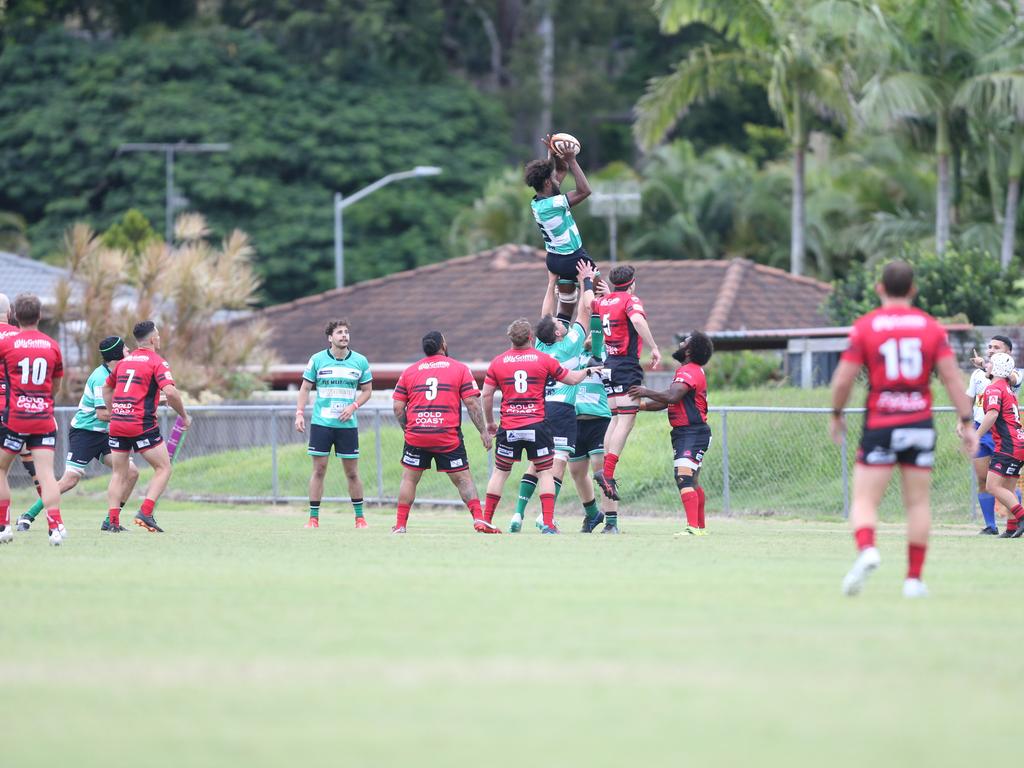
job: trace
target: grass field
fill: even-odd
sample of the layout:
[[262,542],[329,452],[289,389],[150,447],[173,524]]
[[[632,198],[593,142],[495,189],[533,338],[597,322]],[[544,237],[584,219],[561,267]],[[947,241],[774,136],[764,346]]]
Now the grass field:
[[706,539],[677,539],[673,519],[625,519],[623,536],[474,535],[464,513],[413,513],[409,536],[390,536],[391,511],[369,510],[371,529],[355,532],[349,514],[327,515],[320,531],[302,531],[303,509],[221,508],[165,502],[157,513],[168,534],[102,535],[96,504],[78,499],[66,504],[71,539],[59,550],[48,548],[43,524],[0,550],[0,570],[5,588],[0,633],[5,659],[0,695],[7,720],[0,757],[2,766],[555,766],[804,765],[825,766],[1009,764],[1017,749],[1012,735],[1020,689],[1013,648],[1024,627],[1013,587],[1023,575],[1021,542],[976,538],[973,527],[943,527],[932,542],[926,574],[933,598],[911,603],[899,597],[904,567],[903,531],[891,525],[879,535],[884,565],[859,599],[842,599],[838,585],[854,554],[850,537],[839,523],[712,519]]

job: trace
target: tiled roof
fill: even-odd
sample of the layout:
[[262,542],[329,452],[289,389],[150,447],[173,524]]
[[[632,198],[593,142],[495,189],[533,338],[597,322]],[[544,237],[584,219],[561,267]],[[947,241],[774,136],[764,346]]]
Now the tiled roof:
[[68,275],[67,270],[50,265],[39,261],[9,253],[0,251],[0,292],[6,294],[12,302],[17,294],[28,292],[34,293],[46,304],[52,304],[56,296],[55,292],[57,283]]
[[[324,327],[329,319],[347,317],[352,324],[352,347],[374,362],[409,362],[421,357],[420,337],[432,328],[444,332],[452,355],[468,363],[488,361],[508,345],[504,330],[514,318],[538,318],[547,278],[543,252],[527,246],[506,245],[499,248],[336,289],[256,312],[273,328],[273,346],[285,365],[300,365],[325,345]],[[740,259],[710,261],[658,260],[631,262],[637,269],[637,293],[643,300],[653,334],[660,345],[671,346],[675,334],[693,329],[713,331],[809,327],[829,325],[820,308],[831,288],[826,284]]]

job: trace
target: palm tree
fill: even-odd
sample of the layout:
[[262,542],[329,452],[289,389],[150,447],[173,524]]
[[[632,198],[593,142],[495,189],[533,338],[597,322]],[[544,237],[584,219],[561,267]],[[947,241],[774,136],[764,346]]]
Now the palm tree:
[[[1020,199],[1021,174],[1024,169],[1024,29],[1020,26],[1024,13],[1015,18],[1011,9],[996,5],[991,11],[998,16],[1001,28],[1008,31],[1001,34],[988,53],[978,58],[975,75],[962,84],[954,98],[954,104],[982,117],[988,123],[1004,130],[1009,134],[1009,160],[1007,166],[1007,183],[1000,252],[1000,264],[1004,271],[1008,269],[1014,253],[1017,216]],[[996,201],[995,172],[991,172],[991,194]]]
[[890,23],[880,28],[880,33],[871,43],[870,51],[876,62],[877,72],[866,84],[859,108],[867,123],[886,128],[897,126],[919,131],[923,129],[933,135],[937,177],[934,237],[936,252],[942,254],[950,240],[950,213],[953,194],[950,163],[953,144],[951,133],[960,108],[956,100],[958,91],[970,75],[986,41],[993,39],[993,16],[980,7],[993,5],[965,0],[889,0],[885,5]]
[[793,150],[790,251],[790,272],[802,275],[805,267],[805,160],[809,123],[814,116],[845,122],[851,110],[843,61],[828,32],[822,5],[834,9],[841,5],[845,14],[866,15],[861,6],[853,3],[774,0],[655,0],[663,32],[674,33],[687,24],[703,23],[735,44],[724,49],[703,45],[678,64],[671,74],[653,79],[637,106],[634,134],[642,148],[649,149],[658,143],[691,106],[717,94],[723,89],[739,82],[766,85],[771,108],[783,121]]

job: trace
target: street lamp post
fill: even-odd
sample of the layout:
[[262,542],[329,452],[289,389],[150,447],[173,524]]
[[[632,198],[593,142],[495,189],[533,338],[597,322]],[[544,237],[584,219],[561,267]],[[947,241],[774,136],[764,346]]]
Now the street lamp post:
[[418,166],[410,170],[388,174],[360,190],[346,197],[339,193],[335,193],[334,199],[335,229],[335,278],[336,288],[344,288],[344,255],[343,232],[343,210],[350,205],[360,200],[392,182],[410,178],[438,175],[442,172],[441,168],[433,166]]
[[165,237],[168,244],[172,243],[173,231],[173,211],[183,199],[175,193],[173,177],[174,167],[174,156],[176,152],[199,153],[225,152],[231,149],[231,145],[227,143],[191,143],[187,142],[165,143],[150,143],[128,143],[122,144],[118,147],[117,154],[128,152],[161,152],[165,154],[166,193],[165,200]]

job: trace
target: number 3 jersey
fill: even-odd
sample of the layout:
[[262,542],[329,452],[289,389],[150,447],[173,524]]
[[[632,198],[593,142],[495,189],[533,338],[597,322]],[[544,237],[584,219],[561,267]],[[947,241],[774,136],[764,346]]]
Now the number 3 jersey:
[[945,330],[934,318],[920,310],[910,307],[882,307],[867,314],[856,321],[851,330],[847,348],[840,358],[868,368],[868,389],[865,428],[872,429],[908,425],[931,418],[932,398],[929,381],[938,359],[953,355]]
[[485,383],[501,391],[500,422],[502,429],[515,429],[542,421],[545,417],[545,395],[546,383],[549,377],[561,381],[569,374],[552,356],[535,349],[528,348],[522,349],[512,348],[493,359],[486,373]]
[[54,380],[63,377],[63,363],[61,351],[56,341],[39,331],[28,330],[6,335],[0,335],[0,372],[5,385],[6,402],[4,412],[4,422],[12,432],[23,434],[47,434],[56,430],[56,423],[54,418],[52,393]]
[[400,376],[393,394],[393,400],[407,403],[406,414],[405,439],[409,445],[444,452],[456,449],[460,444],[461,409],[463,401],[480,395],[479,390],[469,368],[464,364],[442,355],[433,355],[408,367]]
[[112,407],[109,434],[115,437],[135,437],[158,427],[157,416],[160,390],[175,384],[169,365],[156,351],[139,348],[116,363],[106,380],[106,385],[113,389]]

